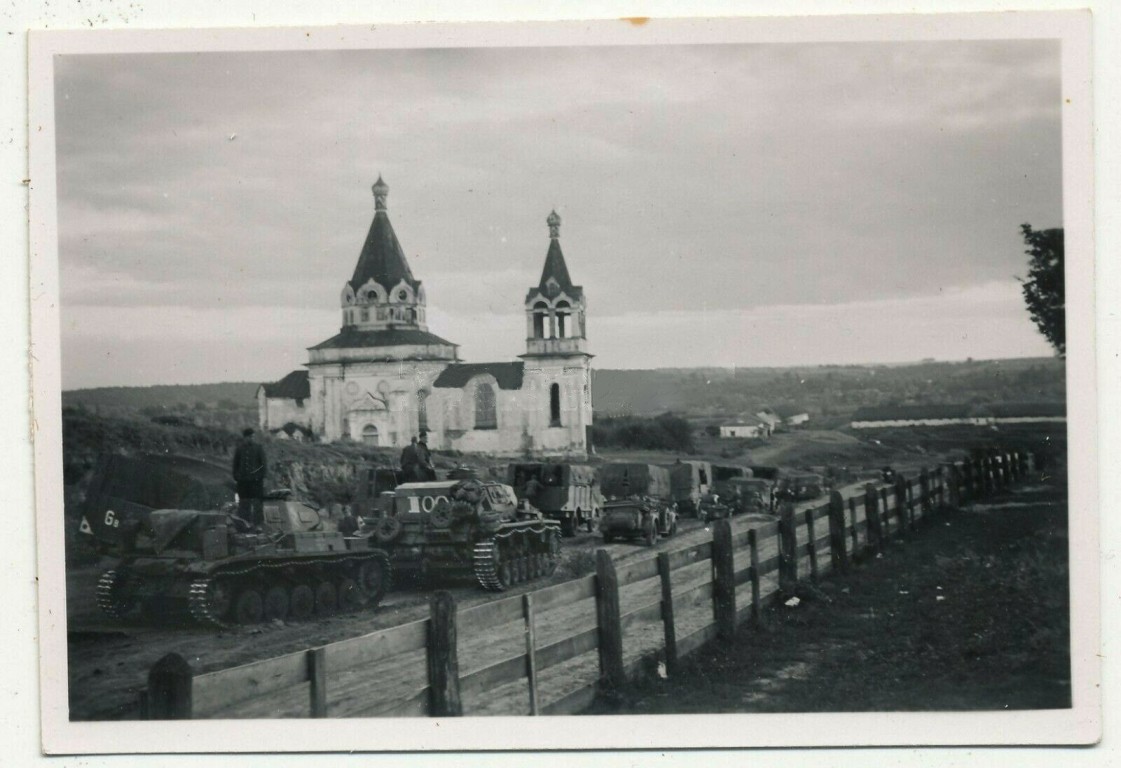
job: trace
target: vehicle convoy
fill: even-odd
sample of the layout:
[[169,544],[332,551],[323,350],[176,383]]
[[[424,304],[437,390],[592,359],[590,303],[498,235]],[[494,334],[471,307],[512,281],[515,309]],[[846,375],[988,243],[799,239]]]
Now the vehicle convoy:
[[271,493],[262,504],[264,521],[259,530],[227,511],[200,511],[180,506],[163,508],[165,501],[204,501],[224,486],[214,482],[214,467],[182,457],[108,457],[100,464],[83,508],[82,531],[93,536],[97,549],[112,562],[98,580],[97,605],[111,618],[121,619],[136,614],[156,619],[189,619],[208,625],[249,624],[271,619],[301,619],[342,609],[377,606],[389,584],[388,555],[370,546],[369,537],[344,537],[310,505],[292,499],[287,491]]
[[578,464],[540,463],[512,463],[507,466],[506,482],[513,488],[518,499],[527,501],[546,516],[559,521],[562,534],[569,537],[574,536],[579,526],[584,526],[590,533],[599,517],[602,501],[599,485],[594,467]]
[[378,546],[388,551],[394,572],[414,576],[424,581],[472,575],[485,590],[502,591],[511,585],[552,574],[558,563],[560,547],[560,524],[535,510],[522,508],[512,487],[493,481],[467,479],[404,483],[383,495],[384,504],[380,517],[363,519],[363,531],[370,534]]
[[605,503],[600,528],[605,543],[611,543],[617,539],[635,540],[640,538],[649,546],[653,546],[660,536],[666,537],[674,535],[677,530],[677,520],[676,505],[647,497],[609,501]]

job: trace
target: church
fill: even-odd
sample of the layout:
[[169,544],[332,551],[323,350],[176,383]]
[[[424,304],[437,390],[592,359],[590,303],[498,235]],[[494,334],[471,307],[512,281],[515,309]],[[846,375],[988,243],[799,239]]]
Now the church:
[[282,437],[307,434],[320,441],[354,440],[373,445],[400,448],[425,431],[430,449],[501,455],[543,455],[582,458],[587,455],[592,420],[590,355],[587,350],[585,296],[581,287],[572,283],[559,240],[560,218],[554,210],[547,218],[549,242],[540,281],[525,294],[526,350],[517,361],[474,363],[459,360],[458,345],[429,331],[426,320],[426,295],[422,281],[415,278],[388,217],[388,185],[379,177],[373,188],[375,208],[373,220],[353,273],[340,292],[342,323],[339,333],[309,348],[306,366],[273,383],[262,384],[257,391],[260,429]]

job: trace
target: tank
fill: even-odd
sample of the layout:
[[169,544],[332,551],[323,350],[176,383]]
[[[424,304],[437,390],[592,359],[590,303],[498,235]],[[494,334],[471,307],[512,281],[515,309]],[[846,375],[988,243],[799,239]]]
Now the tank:
[[232,491],[223,497],[224,484],[205,462],[173,457],[108,457],[100,463],[83,507],[81,532],[90,535],[108,564],[97,585],[97,602],[104,614],[119,620],[137,615],[162,621],[191,621],[209,625],[250,624],[265,620],[303,619],[339,610],[376,607],[390,583],[388,553],[370,546],[370,537],[343,535],[313,507],[282,491],[263,501],[263,524],[258,530],[228,511],[203,511],[187,508],[151,508],[151,504],[177,500],[212,501],[232,498]]
[[499,482],[475,479],[404,483],[384,498],[384,509],[380,517],[363,521],[377,545],[388,551],[394,573],[410,574],[426,582],[473,576],[482,588],[491,591],[503,591],[512,585],[552,574],[558,563],[560,547],[560,524],[518,499],[510,486]]

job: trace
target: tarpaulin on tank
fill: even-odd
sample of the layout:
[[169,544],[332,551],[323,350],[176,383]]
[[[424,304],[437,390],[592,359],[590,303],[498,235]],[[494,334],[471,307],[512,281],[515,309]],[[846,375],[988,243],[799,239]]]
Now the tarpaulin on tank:
[[190,526],[199,516],[198,511],[173,509],[153,510],[149,516],[149,523],[153,536],[153,548],[156,554],[161,553],[179,534]]
[[131,504],[154,509],[168,508],[217,509],[234,498],[233,483],[228,470],[205,461],[182,456],[145,454],[136,457],[110,454],[102,456],[88,491],[86,501],[87,511],[93,515],[104,510],[103,497],[128,500]]

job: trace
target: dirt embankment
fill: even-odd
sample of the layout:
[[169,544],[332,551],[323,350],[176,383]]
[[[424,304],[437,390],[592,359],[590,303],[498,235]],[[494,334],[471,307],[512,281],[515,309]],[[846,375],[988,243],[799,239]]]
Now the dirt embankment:
[[1060,479],[1047,486],[1027,486],[959,512],[933,518],[912,538],[892,544],[882,557],[868,559],[846,576],[837,575],[801,592],[798,606],[776,605],[758,627],[744,627],[730,647],[711,646],[687,659],[674,679],[648,678],[628,689],[618,704],[597,703],[591,713],[650,714],[670,713],[985,710],[1064,708],[1071,706],[1066,487]]

